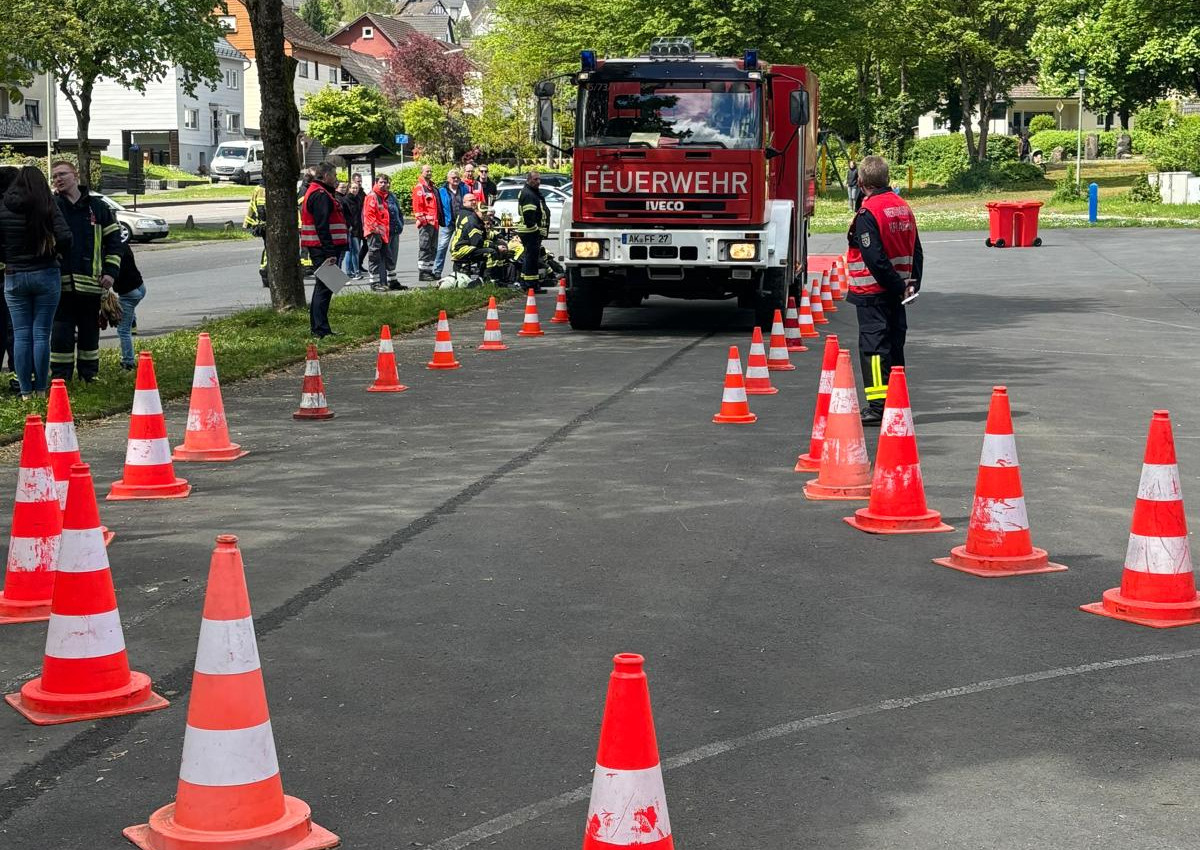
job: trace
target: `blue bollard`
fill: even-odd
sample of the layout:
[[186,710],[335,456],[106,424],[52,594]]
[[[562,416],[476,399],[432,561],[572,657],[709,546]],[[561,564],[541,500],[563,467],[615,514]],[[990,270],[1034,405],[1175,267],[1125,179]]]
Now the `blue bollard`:
[[1098,216],[1098,184],[1094,182],[1089,184],[1088,196],[1089,200],[1089,223],[1096,223]]

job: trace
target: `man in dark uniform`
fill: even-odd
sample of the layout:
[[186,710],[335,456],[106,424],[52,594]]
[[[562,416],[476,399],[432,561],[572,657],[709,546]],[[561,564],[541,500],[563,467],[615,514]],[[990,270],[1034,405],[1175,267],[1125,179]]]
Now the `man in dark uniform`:
[[51,177],[58,206],[73,235],[70,256],[65,258],[62,267],[62,292],[52,326],[50,368],[52,377],[70,380],[77,367],[79,377],[86,382],[95,381],[99,370],[99,318],[102,293],[112,288],[120,272],[120,228],[110,208],[80,183],[76,165],[66,161],[57,161],[52,164]]
[[242,227],[255,237],[263,240],[263,246],[260,256],[259,272],[263,287],[269,287],[268,264],[266,250],[266,242],[265,193],[261,184],[256,186],[251,196]]
[[850,277],[848,301],[856,306],[859,329],[859,351],[867,402],[862,414],[863,424],[877,425],[881,422],[891,367],[905,365],[904,348],[907,326],[903,300],[915,294],[920,288],[923,269],[923,253],[913,213],[905,201],[889,188],[888,164],[881,157],[867,156],[859,166],[859,183],[862,193],[861,205],[850,225],[846,258]]
[[[333,193],[337,184],[335,166],[323,161],[315,169],[315,178],[309,185],[301,202],[301,246],[307,249],[315,271],[323,265],[338,265],[349,243],[349,227],[342,206]],[[337,334],[329,326],[328,314],[332,293],[320,280],[316,279],[310,304],[310,333],[319,338]]]
[[520,279],[523,288],[533,288],[535,292],[540,291],[540,263],[542,251],[542,240],[548,236],[550,214],[545,200],[540,191],[540,173],[536,170],[531,170],[518,198],[518,223],[516,229],[523,249]]

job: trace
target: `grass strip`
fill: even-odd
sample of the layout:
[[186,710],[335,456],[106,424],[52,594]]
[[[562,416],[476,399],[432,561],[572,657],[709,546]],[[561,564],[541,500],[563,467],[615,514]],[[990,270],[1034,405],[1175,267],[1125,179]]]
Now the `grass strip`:
[[[304,360],[310,337],[308,311],[277,312],[266,306],[203,322],[198,327],[176,331],[146,341],[135,339],[135,349],[153,352],[159,393],[164,401],[190,395],[198,334],[203,331],[211,335],[220,382],[227,386],[237,380],[262,375]],[[438,290],[421,289],[397,295],[362,293],[339,295],[332,301],[331,322],[340,335],[315,341],[322,354],[348,349],[378,338],[381,326],[388,323],[394,333],[407,333],[433,322],[443,308],[450,317],[484,307],[490,295],[502,301],[520,294],[510,289],[489,288]],[[101,349],[100,377],[90,385],[77,380],[68,382],[72,411],[77,421],[90,420],[130,411],[136,372],[121,369],[117,349]],[[0,446],[20,440],[26,415],[33,413],[45,415],[46,401],[5,394],[0,397]],[[364,387],[371,377],[364,374]],[[182,434],[173,433],[172,438],[182,438]]]

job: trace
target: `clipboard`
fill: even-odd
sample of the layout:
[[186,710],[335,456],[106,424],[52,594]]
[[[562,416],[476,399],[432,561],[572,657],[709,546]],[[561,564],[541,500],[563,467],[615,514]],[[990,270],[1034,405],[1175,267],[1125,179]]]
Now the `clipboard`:
[[349,280],[349,276],[336,264],[323,264],[314,272],[314,278],[328,288],[333,294],[337,294],[346,284]]

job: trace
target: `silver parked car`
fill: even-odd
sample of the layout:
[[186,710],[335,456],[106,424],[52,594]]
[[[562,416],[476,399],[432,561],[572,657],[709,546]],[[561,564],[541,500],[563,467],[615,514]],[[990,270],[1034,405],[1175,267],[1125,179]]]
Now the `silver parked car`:
[[[545,200],[550,214],[549,229],[550,233],[558,233],[563,207],[571,203],[570,184],[561,188],[541,186],[540,190]],[[519,221],[518,199],[524,183],[517,185],[505,185],[499,187],[497,197],[490,210],[498,221],[506,212],[514,222]]]
[[170,231],[168,223],[163,219],[151,214],[126,209],[120,204],[107,196],[97,193],[93,193],[112,209],[119,225],[122,241],[127,243],[131,240],[142,242],[149,242],[155,239],[168,237]]

